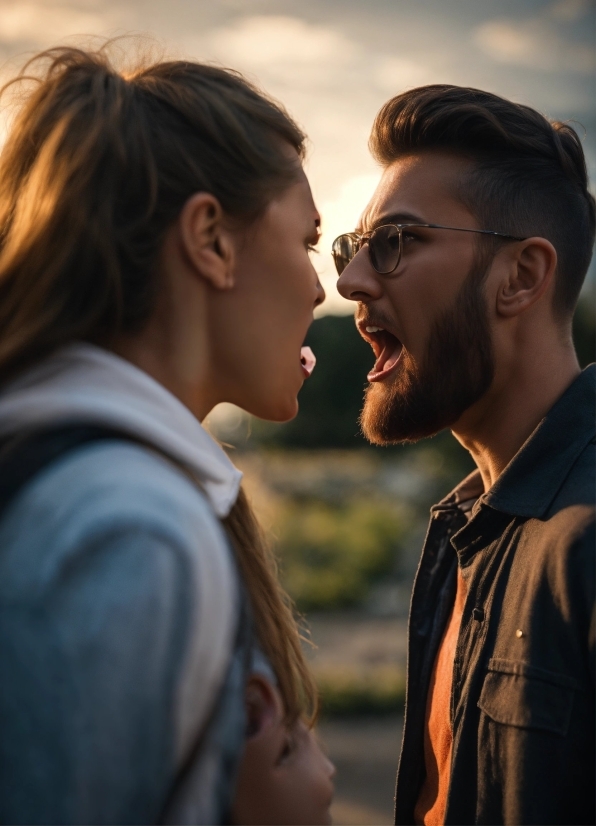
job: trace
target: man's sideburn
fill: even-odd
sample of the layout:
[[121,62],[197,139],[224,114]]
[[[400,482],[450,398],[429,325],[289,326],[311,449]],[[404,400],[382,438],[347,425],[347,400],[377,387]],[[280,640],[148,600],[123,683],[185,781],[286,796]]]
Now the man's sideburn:
[[372,383],[367,387],[360,423],[363,434],[371,443],[381,445],[416,441],[433,435],[455,423],[466,410],[483,396],[491,385],[495,371],[493,350],[484,291],[485,280],[494,255],[492,249],[489,255],[480,251],[454,301],[453,306],[437,319],[431,331],[423,364],[417,365],[408,351],[404,348],[396,374],[391,384]]

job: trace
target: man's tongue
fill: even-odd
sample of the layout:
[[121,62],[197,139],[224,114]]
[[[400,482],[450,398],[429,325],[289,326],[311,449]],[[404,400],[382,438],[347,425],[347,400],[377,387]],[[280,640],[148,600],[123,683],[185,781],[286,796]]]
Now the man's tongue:
[[401,342],[393,336],[385,333],[383,349],[379,355],[373,368],[374,372],[379,372],[388,370],[395,365],[401,355],[402,347]]
[[316,358],[310,347],[304,345],[301,349],[301,364],[304,371],[307,376],[310,376],[312,373],[316,364]]

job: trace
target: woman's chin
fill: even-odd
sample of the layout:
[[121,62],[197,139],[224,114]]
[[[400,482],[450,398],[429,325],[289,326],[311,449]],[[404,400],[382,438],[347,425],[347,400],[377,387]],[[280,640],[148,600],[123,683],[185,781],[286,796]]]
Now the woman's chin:
[[295,418],[298,412],[299,407],[297,398],[294,396],[281,400],[277,400],[269,399],[258,405],[258,409],[248,411],[259,418],[268,421],[278,423],[283,423],[291,420]]

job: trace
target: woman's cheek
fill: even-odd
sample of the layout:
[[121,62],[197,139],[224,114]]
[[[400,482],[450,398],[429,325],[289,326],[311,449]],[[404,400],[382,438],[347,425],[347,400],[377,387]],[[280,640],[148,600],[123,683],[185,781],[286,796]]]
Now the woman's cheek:
[[330,778],[334,773],[334,768],[327,764],[326,759],[317,746],[313,748],[311,742],[307,745],[303,743],[293,760],[283,767],[285,778],[280,784],[280,790],[284,788],[287,801],[296,818],[295,822],[305,825],[320,826],[331,823],[330,806],[333,794],[333,785]]

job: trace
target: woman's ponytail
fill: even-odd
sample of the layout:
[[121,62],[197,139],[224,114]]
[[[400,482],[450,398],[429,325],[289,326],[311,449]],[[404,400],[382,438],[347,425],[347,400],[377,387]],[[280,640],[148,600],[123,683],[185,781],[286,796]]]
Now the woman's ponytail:
[[[25,363],[75,338],[101,339],[118,330],[129,315],[141,315],[149,309],[141,283],[133,307],[127,310],[125,303],[127,220],[120,225],[117,218],[131,164],[138,161],[130,150],[140,137],[137,119],[141,114],[127,83],[96,57],[76,50],[52,50],[44,56],[50,61],[45,79],[40,82],[17,117],[0,159],[0,381],[22,367]],[[140,198],[150,198],[150,185],[137,178]]]

